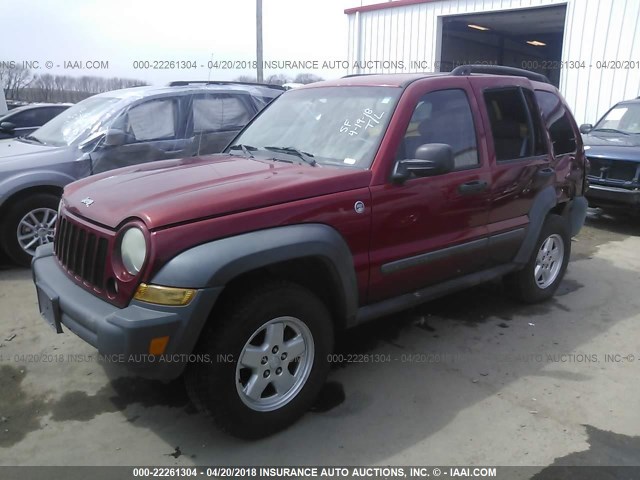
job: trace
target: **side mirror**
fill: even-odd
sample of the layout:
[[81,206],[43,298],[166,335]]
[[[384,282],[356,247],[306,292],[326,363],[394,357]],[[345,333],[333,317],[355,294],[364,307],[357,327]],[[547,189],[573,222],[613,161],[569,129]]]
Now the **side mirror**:
[[416,151],[415,156],[416,158],[400,160],[396,163],[392,176],[392,180],[397,183],[402,183],[411,177],[412,174],[418,177],[424,177],[444,174],[454,170],[454,156],[453,151],[450,145],[433,143],[421,145]]
[[582,134],[586,134],[590,133],[593,129],[593,125],[591,124],[582,124],[579,129]]
[[123,131],[119,129],[110,129],[105,133],[104,145],[113,147],[118,146],[124,145],[128,142],[129,136]]
[[10,133],[14,131],[16,127],[14,123],[7,121],[0,123],[0,130],[2,130]]

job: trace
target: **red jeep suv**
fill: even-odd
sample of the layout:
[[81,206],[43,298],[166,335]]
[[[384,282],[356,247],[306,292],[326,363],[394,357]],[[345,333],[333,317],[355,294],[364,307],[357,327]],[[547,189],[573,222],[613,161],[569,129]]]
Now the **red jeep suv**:
[[61,201],[54,245],[39,247],[32,265],[41,314],[59,333],[64,326],[97,348],[101,358],[124,362],[141,375],[167,379],[183,375],[194,403],[212,415],[219,427],[236,436],[255,439],[289,426],[309,408],[327,377],[335,332],[481,282],[504,277],[508,290],[525,302],[540,302],[554,295],[569,261],[571,237],[579,232],[586,214],[584,150],[578,129],[565,101],[545,77],[515,68],[464,66],[448,74],[409,74],[356,76],[318,83],[284,93],[245,127],[221,155],[162,161],[113,171],[68,184]]

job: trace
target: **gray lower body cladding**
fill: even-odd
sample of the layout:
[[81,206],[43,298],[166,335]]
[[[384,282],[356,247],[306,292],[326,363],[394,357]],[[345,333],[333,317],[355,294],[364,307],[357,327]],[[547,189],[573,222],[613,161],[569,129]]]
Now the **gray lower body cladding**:
[[[151,378],[172,379],[181,374],[189,360],[188,355],[192,352],[201,331],[222,288],[199,289],[194,298],[187,306],[172,307],[149,304],[133,300],[125,309],[116,307],[80,288],[62,271],[53,255],[52,249],[44,247],[38,250],[32,264],[34,281],[39,288],[47,291],[54,300],[61,325],[95,347],[105,360],[123,364],[140,376]],[[149,356],[150,342],[155,338],[168,336],[170,340],[161,359]]]

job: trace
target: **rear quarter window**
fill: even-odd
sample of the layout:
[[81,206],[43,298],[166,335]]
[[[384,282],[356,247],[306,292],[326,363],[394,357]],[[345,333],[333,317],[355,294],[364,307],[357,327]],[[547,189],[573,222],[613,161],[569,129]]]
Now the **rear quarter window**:
[[576,134],[572,126],[568,112],[558,96],[550,92],[542,91],[536,91],[535,94],[546,127],[549,131],[555,156],[572,153],[577,150]]

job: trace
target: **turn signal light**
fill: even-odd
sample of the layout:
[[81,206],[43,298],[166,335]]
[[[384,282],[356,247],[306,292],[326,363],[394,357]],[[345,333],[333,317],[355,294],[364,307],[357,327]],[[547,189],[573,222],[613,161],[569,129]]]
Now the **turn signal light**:
[[149,285],[141,283],[136,290],[134,297],[137,300],[154,304],[176,306],[183,306],[189,304],[195,295],[196,291],[194,289],[190,289]]
[[163,355],[169,340],[169,336],[162,337],[157,337],[152,339],[149,346],[149,354],[151,355],[158,356]]

